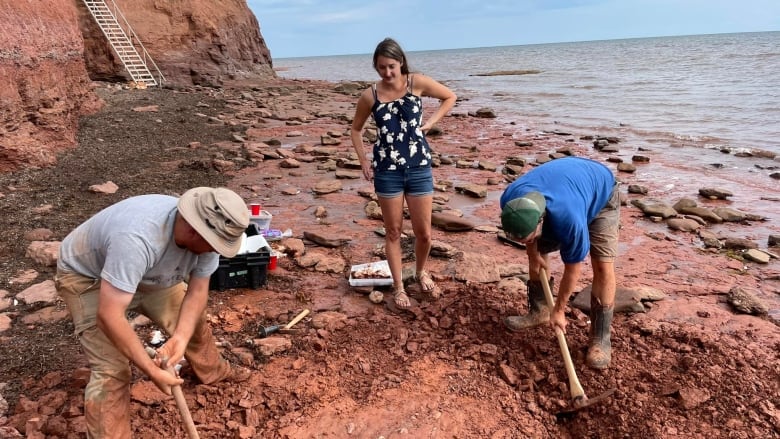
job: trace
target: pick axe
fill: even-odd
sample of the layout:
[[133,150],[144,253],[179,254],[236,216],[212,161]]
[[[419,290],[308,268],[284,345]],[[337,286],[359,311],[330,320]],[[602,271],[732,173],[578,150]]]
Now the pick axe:
[[[583,388],[578,379],[570,354],[565,336],[562,330],[556,326],[555,331],[563,359],[568,379],[572,403],[570,407],[561,411],[558,415],[573,413],[579,410],[584,409],[600,402],[606,399],[614,393],[616,389],[610,389],[602,394],[590,399],[586,396]],[[544,268],[540,268],[539,274],[543,288],[547,304],[552,312],[554,305],[554,301],[549,284],[547,272]]]
[[[199,439],[199,435],[196,428],[180,385],[171,386],[171,390],[184,424],[185,430],[187,432],[189,439]],[[161,364],[162,368],[167,370],[170,373],[176,376],[175,365],[168,363],[168,358],[163,358]],[[155,358],[157,354],[155,350],[151,348],[146,348],[147,352],[151,358]]]

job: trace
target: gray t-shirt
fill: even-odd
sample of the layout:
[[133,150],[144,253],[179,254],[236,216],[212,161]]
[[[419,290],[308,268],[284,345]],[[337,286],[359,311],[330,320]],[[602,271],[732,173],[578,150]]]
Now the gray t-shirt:
[[60,270],[73,272],[95,279],[101,278],[120,290],[132,293],[139,289],[146,291],[167,288],[193,277],[208,277],[218,268],[219,254],[211,252],[198,255],[176,245],[173,234],[178,198],[164,195],[143,195],[126,199],[104,209],[76,228],[62,241],[58,264]]

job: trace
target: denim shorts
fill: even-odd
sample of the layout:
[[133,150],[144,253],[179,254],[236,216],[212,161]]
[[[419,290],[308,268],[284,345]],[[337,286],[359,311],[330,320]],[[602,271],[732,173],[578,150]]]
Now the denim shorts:
[[385,198],[393,198],[404,194],[414,196],[433,195],[433,184],[432,167],[420,167],[381,171],[374,172],[374,188],[377,196]]

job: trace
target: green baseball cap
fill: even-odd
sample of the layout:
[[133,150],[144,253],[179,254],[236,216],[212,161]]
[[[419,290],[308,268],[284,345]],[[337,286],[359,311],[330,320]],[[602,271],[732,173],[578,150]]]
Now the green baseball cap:
[[526,237],[534,231],[539,223],[543,213],[544,213],[546,204],[544,196],[538,192],[530,192],[518,198],[511,200],[505,204],[501,214],[501,221],[504,231],[510,234],[520,237]]

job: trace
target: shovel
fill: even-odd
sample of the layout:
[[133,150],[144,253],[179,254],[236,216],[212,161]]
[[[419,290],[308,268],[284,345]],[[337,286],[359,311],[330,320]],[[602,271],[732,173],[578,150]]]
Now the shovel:
[[[564,415],[573,413],[591,406],[605,400],[614,393],[616,389],[611,389],[593,398],[588,398],[585,394],[584,390],[578,379],[570,354],[565,336],[562,330],[556,326],[555,331],[563,359],[568,378],[571,397],[571,406],[561,411],[558,415]],[[551,290],[549,284],[547,272],[544,268],[540,268],[540,276],[547,304],[551,311],[554,306],[554,302]]]

